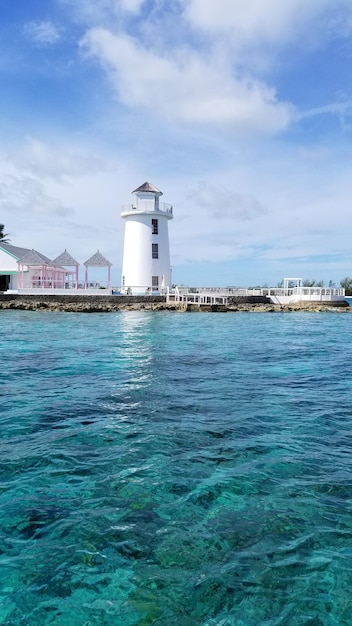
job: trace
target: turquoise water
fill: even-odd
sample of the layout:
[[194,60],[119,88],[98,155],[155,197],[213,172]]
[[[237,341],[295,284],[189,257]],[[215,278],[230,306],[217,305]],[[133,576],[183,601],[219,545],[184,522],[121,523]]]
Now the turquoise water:
[[352,625],[352,414],[351,315],[334,313],[216,314],[126,312],[103,314],[78,314],[1,311],[0,316],[1,471],[0,494],[0,623],[8,625],[229,626],[329,626]]

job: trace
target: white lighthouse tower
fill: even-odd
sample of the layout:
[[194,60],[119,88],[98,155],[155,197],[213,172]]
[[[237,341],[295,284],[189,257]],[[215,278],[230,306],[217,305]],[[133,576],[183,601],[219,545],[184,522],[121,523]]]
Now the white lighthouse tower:
[[171,274],[168,229],[168,221],[173,218],[172,205],[160,202],[161,191],[147,181],[145,183],[133,191],[134,200],[131,204],[123,206],[121,216],[125,221],[124,243],[122,271],[122,289],[125,294],[159,293],[171,287]]

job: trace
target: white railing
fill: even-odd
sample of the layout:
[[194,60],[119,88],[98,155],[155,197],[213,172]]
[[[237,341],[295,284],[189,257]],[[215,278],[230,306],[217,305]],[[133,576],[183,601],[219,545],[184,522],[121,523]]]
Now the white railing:
[[279,301],[290,301],[288,300],[297,301],[301,300],[308,301],[308,300],[315,301],[327,301],[339,299],[343,299],[345,296],[345,288],[329,288],[307,287],[295,287],[293,288],[271,288],[267,290],[263,290],[268,297],[274,298]]
[[169,292],[169,287],[162,287],[154,288],[149,285],[123,285],[125,286],[115,287],[112,288],[113,294],[130,296],[134,295],[141,296],[167,296]]
[[211,304],[215,304],[220,303],[227,304],[232,297],[251,297],[256,296],[269,298],[273,303],[280,304],[285,304],[290,302],[309,301],[330,301],[343,300],[345,296],[345,292],[344,288],[328,288],[308,287],[282,288],[237,288],[233,287],[223,288],[199,287],[189,287],[181,286],[174,289],[168,294],[168,300],[180,303]]
[[158,212],[167,214],[172,215],[173,211],[173,205],[166,203],[159,203],[159,205],[152,205],[149,201],[144,202],[139,200],[137,207],[134,203],[124,204],[121,210],[121,215],[132,212],[139,213],[143,213],[148,212],[146,213]]
[[180,286],[175,288],[175,292],[179,293],[180,295],[185,294],[209,294],[214,295],[216,294],[223,297],[236,296],[261,296],[265,295],[268,289],[258,288],[242,288],[228,287],[224,288],[220,287],[190,287]]
[[42,290],[54,290],[74,291],[78,289],[99,289],[103,291],[110,289],[110,287],[107,281],[96,281],[88,279],[87,283],[83,280],[79,280],[78,284],[76,284],[75,280],[71,281],[66,281],[48,278],[49,279],[22,279],[20,277],[17,283],[19,289],[34,290],[39,293]]
[[305,295],[313,294],[318,295],[345,295],[345,291],[343,287],[337,288],[303,287],[288,288],[288,289],[273,287],[275,288],[253,288],[231,287],[221,288],[223,287],[196,287],[178,286],[173,290],[177,293],[181,294],[188,293],[188,294],[195,293],[203,294],[205,293],[218,294],[230,296],[232,295],[236,296],[245,295],[243,296],[256,295],[265,296],[270,294],[277,295],[293,295],[298,293]]
[[167,296],[170,288],[162,286],[153,288],[151,285],[140,285],[130,286],[110,285],[105,281],[96,281],[88,279],[87,283],[83,280],[79,280],[78,284],[75,282],[47,279],[41,280],[33,280],[26,278],[11,286],[11,291],[17,291],[22,293],[35,294],[64,293],[71,294],[94,293],[102,295],[145,296]]

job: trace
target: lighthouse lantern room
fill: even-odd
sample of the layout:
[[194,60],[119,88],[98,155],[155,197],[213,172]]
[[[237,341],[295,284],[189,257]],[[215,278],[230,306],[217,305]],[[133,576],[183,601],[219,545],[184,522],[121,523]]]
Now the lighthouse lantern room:
[[122,207],[121,216],[125,221],[122,272],[122,291],[126,294],[135,295],[149,293],[165,293],[171,286],[171,273],[168,228],[168,221],[173,218],[172,205],[160,202],[162,192],[149,182],[145,183],[133,191],[134,199],[132,203]]

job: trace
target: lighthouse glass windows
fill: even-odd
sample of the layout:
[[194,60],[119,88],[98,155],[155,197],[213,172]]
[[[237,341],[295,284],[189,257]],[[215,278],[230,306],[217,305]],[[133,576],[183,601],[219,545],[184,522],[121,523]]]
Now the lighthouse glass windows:
[[153,235],[157,235],[158,233],[158,219],[156,219],[152,218],[152,233]]
[[159,252],[158,245],[157,243],[153,243],[152,246],[152,259],[158,259],[159,257]]

